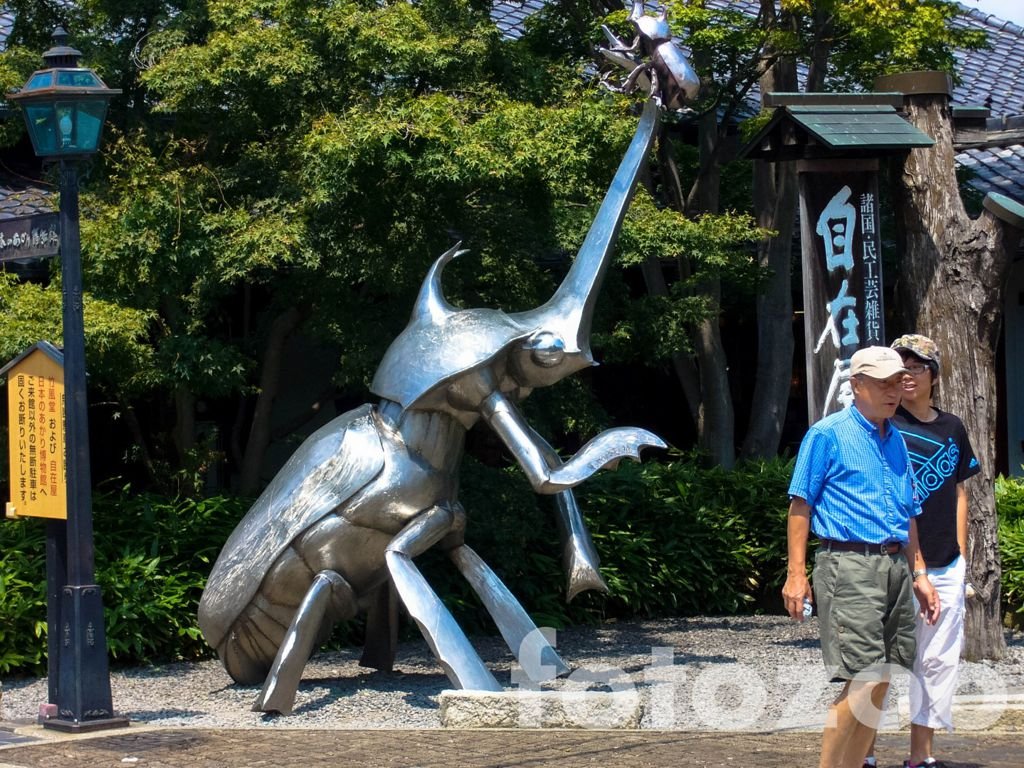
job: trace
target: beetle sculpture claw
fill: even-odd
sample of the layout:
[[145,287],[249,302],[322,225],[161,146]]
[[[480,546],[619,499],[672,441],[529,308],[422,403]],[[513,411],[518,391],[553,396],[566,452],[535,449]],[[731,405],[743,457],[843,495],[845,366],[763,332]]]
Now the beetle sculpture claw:
[[[414,563],[416,557],[432,547],[440,546],[478,595],[525,672],[535,679],[569,670],[550,645],[536,646],[541,634],[509,590],[463,540],[466,515],[457,498],[458,472],[467,429],[483,420],[503,441],[537,492],[556,496],[565,547],[569,599],[584,589],[608,590],[598,570],[598,558],[571,489],[594,473],[627,457],[637,459],[643,446],[666,447],[657,436],[643,429],[623,428],[604,431],[566,462],[527,424],[515,404],[537,387],[546,386],[594,363],[588,340],[594,305],[639,173],[652,146],[659,121],[658,105],[654,98],[647,100],[635,134],[570,271],[552,297],[540,307],[515,314],[492,309],[459,309],[446,302],[440,285],[444,266],[462,253],[457,245],[441,255],[426,275],[409,322],[385,354],[370,388],[381,400],[337,417],[307,439],[279,472],[226,542],[213,568],[199,606],[199,627],[236,683],[264,685],[253,709],[289,714],[309,655],[336,622],[368,612],[363,665],[390,670],[394,657],[398,603],[408,610],[455,687],[499,691],[500,686]],[[667,53],[659,33],[642,37],[641,48],[656,64],[635,74],[635,83],[649,70],[668,106],[694,90]],[[672,78],[663,76],[658,61],[665,63]]]
[[629,18],[638,33],[632,43],[628,45],[603,24],[602,28],[611,48],[601,49],[602,54],[611,62],[630,72],[623,85],[613,88],[629,94],[639,88],[651,95],[660,105],[673,110],[684,109],[685,103],[696,98],[700,87],[700,81],[685,55],[674,42],[664,8],[658,16],[645,15],[643,3],[637,0],[634,4]]

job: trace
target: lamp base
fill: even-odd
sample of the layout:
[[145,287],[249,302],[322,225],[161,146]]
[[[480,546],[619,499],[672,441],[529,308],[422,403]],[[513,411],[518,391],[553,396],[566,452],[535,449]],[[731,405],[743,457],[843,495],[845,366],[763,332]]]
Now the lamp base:
[[116,716],[115,717],[81,721],[64,720],[59,718],[49,718],[42,720],[42,727],[69,733],[80,733],[113,728],[128,727],[130,723],[129,718]]
[[58,679],[55,717],[46,719],[44,726],[78,731],[127,724],[127,720],[116,715],[112,704],[102,601],[99,587],[95,585],[67,585],[62,588],[59,623],[60,631],[57,672]]

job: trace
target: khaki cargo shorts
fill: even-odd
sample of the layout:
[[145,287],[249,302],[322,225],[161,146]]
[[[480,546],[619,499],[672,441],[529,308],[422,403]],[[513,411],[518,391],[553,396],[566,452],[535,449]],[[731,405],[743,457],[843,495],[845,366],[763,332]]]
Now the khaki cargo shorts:
[[901,552],[893,555],[819,550],[816,555],[812,580],[818,614],[823,660],[833,682],[851,680],[860,672],[880,663],[890,663],[912,669],[915,652],[915,604],[907,560]]

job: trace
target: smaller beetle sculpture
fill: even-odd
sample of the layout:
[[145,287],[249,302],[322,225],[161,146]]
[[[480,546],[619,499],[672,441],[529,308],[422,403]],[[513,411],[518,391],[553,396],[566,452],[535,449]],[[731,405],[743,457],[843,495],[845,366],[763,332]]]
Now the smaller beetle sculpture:
[[[368,613],[363,665],[390,670],[394,659],[398,602],[416,622],[448,677],[457,688],[499,691],[500,686],[413,562],[416,557],[436,545],[446,553],[477,594],[527,675],[536,680],[569,671],[507,588],[463,540],[467,514],[457,499],[458,473],[467,429],[482,421],[498,435],[538,493],[555,495],[564,539],[569,598],[585,589],[608,589],[598,571],[598,559],[571,489],[594,473],[626,457],[637,459],[643,446],[666,447],[656,435],[639,428],[615,428],[599,434],[565,462],[525,421],[516,404],[535,388],[550,385],[594,363],[589,342],[592,315],[618,232],[659,125],[659,104],[675,104],[696,94],[696,78],[658,20],[638,16],[639,43],[614,53],[634,67],[629,86],[655,89],[645,104],[638,127],[574,263],[553,296],[542,306],[516,314],[483,308],[459,309],[446,302],[441,289],[442,270],[460,252],[457,245],[444,253],[427,273],[407,326],[388,348],[370,388],[381,399],[338,417],[310,436],[287,462],[229,537],[213,568],[199,606],[199,627],[236,683],[264,685],[253,710],[290,713],[307,658],[336,622]],[[652,60],[648,65],[624,55],[634,48]]]
[[623,86],[608,86],[626,93],[631,93],[639,87],[650,93],[663,106],[671,110],[684,110],[686,102],[692,101],[697,97],[700,87],[700,81],[685,55],[674,43],[667,19],[667,12],[663,9],[656,17],[644,14],[644,3],[637,1],[633,6],[629,18],[638,32],[633,42],[628,45],[603,24],[602,29],[611,44],[610,48],[601,50],[603,55],[610,61],[630,71]]

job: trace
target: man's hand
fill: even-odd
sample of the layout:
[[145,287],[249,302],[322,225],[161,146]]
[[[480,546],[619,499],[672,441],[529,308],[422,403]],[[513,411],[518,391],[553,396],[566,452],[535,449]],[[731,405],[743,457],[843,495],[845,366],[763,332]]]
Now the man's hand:
[[932,625],[937,622],[941,611],[941,606],[939,594],[934,588],[926,574],[922,574],[913,580],[913,590],[921,609],[920,614],[927,624]]
[[813,593],[805,573],[789,573],[782,591],[785,607],[792,619],[802,622],[805,618],[804,609],[804,599],[813,600]]
[[813,594],[806,575],[806,554],[810,523],[810,507],[803,498],[795,496],[791,498],[787,522],[787,550],[788,554],[787,579],[782,591],[786,610],[794,620],[802,622],[805,618],[804,609],[804,599],[813,601]]

